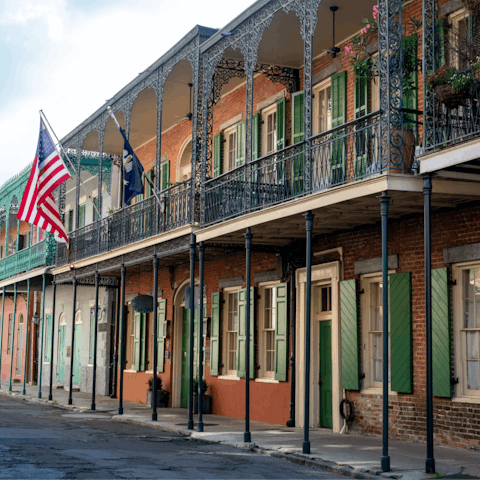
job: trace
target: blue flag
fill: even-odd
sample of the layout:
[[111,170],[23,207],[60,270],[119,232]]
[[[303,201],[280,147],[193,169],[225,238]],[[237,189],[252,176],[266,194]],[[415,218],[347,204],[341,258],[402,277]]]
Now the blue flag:
[[124,132],[120,127],[120,131],[124,139],[123,159],[124,177],[124,201],[127,205],[136,195],[144,193],[144,187],[142,179],[142,174],[144,173],[144,169],[129,143]]

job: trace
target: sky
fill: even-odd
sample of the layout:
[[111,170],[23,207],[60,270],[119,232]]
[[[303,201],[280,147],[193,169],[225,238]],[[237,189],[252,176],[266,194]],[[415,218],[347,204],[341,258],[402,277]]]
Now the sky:
[[43,110],[58,137],[62,138],[77,126],[176,43],[197,24],[213,28],[221,28],[251,5],[254,0],[49,0],[0,0],[0,112],[0,186],[34,159],[39,129],[39,109]]

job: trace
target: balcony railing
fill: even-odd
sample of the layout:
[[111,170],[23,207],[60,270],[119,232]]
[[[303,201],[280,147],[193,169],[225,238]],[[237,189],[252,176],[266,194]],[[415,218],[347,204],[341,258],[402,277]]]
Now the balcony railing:
[[60,244],[57,249],[57,266],[70,262],[74,262],[137,242],[153,236],[188,224],[192,222],[191,215],[191,179],[162,190],[160,197],[161,208],[154,196],[118,211],[107,217],[87,226],[81,228],[69,234],[69,245]]
[[426,151],[451,145],[465,141],[480,134],[480,82],[475,82],[468,93],[464,97],[459,100],[459,104],[447,106],[443,103],[435,96],[434,100],[433,119],[432,125],[433,131],[430,136],[431,143],[426,146]]
[[[305,172],[308,146],[307,142],[299,143],[237,168],[206,182],[204,194],[205,224],[209,224],[261,209],[305,195],[382,173],[386,170],[381,160],[380,151],[380,115],[378,111],[363,117],[312,137],[310,153],[310,185],[306,184]],[[390,173],[409,173],[414,150],[414,133],[410,128],[404,128],[399,136],[402,140],[400,150],[401,164],[390,168]]]
[[44,240],[28,248],[22,250],[7,257],[0,261],[0,280],[2,280],[50,263],[52,259],[51,255],[48,254],[47,241]]

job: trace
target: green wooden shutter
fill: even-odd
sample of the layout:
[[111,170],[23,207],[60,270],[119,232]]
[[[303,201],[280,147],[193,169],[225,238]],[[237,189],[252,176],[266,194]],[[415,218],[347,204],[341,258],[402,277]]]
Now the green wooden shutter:
[[170,185],[170,161],[166,161],[161,164],[161,190],[163,190],[167,189]]
[[145,372],[146,368],[146,334],[147,314],[142,312],[141,317],[141,327],[140,350],[140,370]]
[[352,390],[360,390],[359,365],[359,345],[358,322],[358,309],[356,279],[340,281],[340,304],[341,326],[342,367],[342,388]]
[[[149,198],[152,194],[152,190],[151,186],[148,181],[146,181],[145,194],[145,198]],[[153,183],[153,169],[151,169],[146,173],[146,177]]]
[[[52,334],[51,336],[52,330],[52,315],[47,315],[47,328],[45,345],[45,362],[51,363],[51,340]],[[14,333],[12,330],[12,336],[13,338]],[[12,323],[12,328],[13,330],[13,321]],[[13,356],[13,351],[12,354]]]
[[134,312],[134,328],[133,363],[133,369],[139,372],[140,368],[140,358],[141,326],[141,313],[137,312]]
[[252,160],[255,160],[259,158],[260,154],[260,117],[259,112],[252,117]]
[[275,379],[279,381],[287,381],[288,363],[288,340],[287,305],[287,283],[276,285],[276,314],[275,337]]
[[293,144],[295,144],[304,141],[304,95],[303,91],[292,94],[292,130]]
[[412,315],[411,292],[411,274],[408,272],[391,274],[389,279],[390,285],[390,334],[391,356],[391,390],[403,393],[413,393],[413,361],[412,338]]
[[89,363],[93,365],[94,353],[94,348],[95,320],[95,309],[92,309],[90,315],[90,359]]
[[[238,292],[238,320],[237,343],[237,376],[243,378],[246,374],[245,358],[246,338],[246,289],[243,289]],[[250,378],[255,378],[255,372],[254,327],[254,287],[251,287],[250,300],[250,331],[251,335],[250,338]]]
[[222,172],[222,143],[223,145],[222,138],[222,132],[219,132],[214,138],[213,164],[213,177],[219,176]]
[[[357,76],[354,89],[354,104],[355,118],[357,119],[368,114],[368,94],[369,78],[364,76]],[[355,135],[355,174],[356,178],[360,178],[365,174],[368,164],[367,151],[368,139],[366,131],[361,131]],[[358,128],[363,129],[366,124],[360,124]]]
[[84,205],[80,205],[79,210],[79,228],[85,226],[85,220],[86,204],[82,204]]
[[220,292],[216,292],[212,294],[211,319],[211,325],[210,348],[210,376],[219,376],[219,341],[220,305]]
[[451,348],[450,325],[450,300],[447,268],[432,270],[432,352],[433,396],[452,398],[451,371]]
[[[415,70],[408,75],[404,80],[403,108],[414,110],[418,110],[418,80],[417,71]],[[415,34],[402,38],[402,46],[406,56],[404,60],[409,62],[412,65],[417,62],[417,39]],[[416,115],[411,113],[407,113],[404,118],[411,120],[416,120]],[[406,127],[416,130],[416,124],[412,122],[406,122]],[[405,92],[405,86],[409,87]]]
[[277,150],[280,150],[286,147],[286,100],[287,99],[283,98],[277,102],[276,120],[277,124],[276,135],[277,133]]
[[254,287],[251,287],[250,294],[250,370],[249,374],[251,379],[255,379],[255,341],[254,343],[255,335],[255,307],[254,309],[255,304],[254,300],[255,298],[255,294]]
[[[347,72],[343,71],[332,76],[331,81],[332,111],[332,129],[345,123],[347,118],[346,99],[346,88]],[[342,136],[345,133],[341,130],[336,132],[332,136],[332,140],[336,137],[341,137],[332,143],[331,174],[331,180],[333,184],[338,184],[343,182],[345,174],[345,159],[346,155],[345,140]]]
[[164,373],[164,358],[165,344],[164,329],[164,325],[166,321],[166,315],[167,299],[162,299],[158,301],[157,327],[157,372]]
[[439,43],[438,41],[439,50],[438,55],[439,53],[438,64],[439,68],[443,66],[445,66],[444,65],[446,61],[445,46],[445,41],[444,24],[443,19],[439,19],[437,25],[438,37]]
[[245,120],[236,124],[236,152],[235,165],[236,167],[245,164]]

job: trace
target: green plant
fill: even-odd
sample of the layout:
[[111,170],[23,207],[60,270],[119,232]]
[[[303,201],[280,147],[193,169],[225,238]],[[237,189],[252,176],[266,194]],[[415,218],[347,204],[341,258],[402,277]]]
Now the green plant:
[[[199,381],[198,377],[197,377],[193,379],[193,390],[195,396],[198,393]],[[205,394],[208,388],[208,384],[207,383],[203,378],[202,383],[202,393]]]
[[427,85],[431,90],[438,85],[444,85],[449,84],[455,92],[460,93],[468,90],[473,83],[472,77],[468,74],[463,72],[459,73],[457,69],[450,66],[449,64],[445,64],[445,65],[427,77]]
[[440,478],[444,475],[439,471],[436,471],[433,475],[433,478]]
[[[170,392],[166,391],[168,390],[163,389],[162,379],[158,374],[157,376],[156,387],[157,393],[157,397],[158,401],[164,403],[164,404],[168,404]],[[149,378],[148,383],[149,388],[147,390],[151,392],[153,389],[153,376]]]
[[473,84],[473,80],[470,75],[468,75],[464,73],[457,73],[452,76],[451,81],[452,89],[456,92],[463,92],[469,89],[472,84]]
[[474,70],[480,70],[480,56],[476,55],[474,55],[472,59],[471,68]]
[[[156,379],[156,387],[157,391],[163,390],[162,379],[160,376],[161,375],[157,375]],[[149,378],[148,383],[148,391],[152,391],[153,389],[153,376]]]

